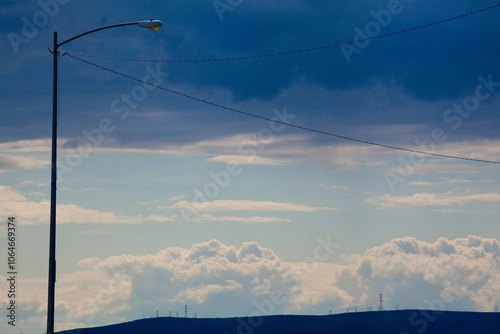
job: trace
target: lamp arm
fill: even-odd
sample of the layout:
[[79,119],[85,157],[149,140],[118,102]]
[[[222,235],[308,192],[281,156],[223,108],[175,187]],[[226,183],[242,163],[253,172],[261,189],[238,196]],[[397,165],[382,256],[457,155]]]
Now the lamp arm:
[[86,32],[73,37],[65,41],[58,44],[57,43],[57,47],[59,47],[71,41],[83,36],[102,30],[103,30],[116,27],[132,25],[137,25],[140,23],[138,22],[130,22],[128,23],[124,23],[111,25],[99,28],[92,30]]

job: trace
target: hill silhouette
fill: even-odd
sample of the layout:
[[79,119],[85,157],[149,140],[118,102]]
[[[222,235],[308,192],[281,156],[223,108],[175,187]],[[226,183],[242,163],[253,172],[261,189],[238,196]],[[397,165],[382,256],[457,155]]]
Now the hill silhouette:
[[415,333],[436,334],[500,334],[500,313],[456,312],[446,311],[440,312],[428,310],[401,310],[399,311],[381,311],[346,313],[342,314],[318,316],[304,315],[279,315],[256,317],[219,318],[196,318],[162,317],[137,320],[113,325],[91,328],[86,328],[60,332],[60,334],[130,334],[134,333],[151,334],[162,334],[166,333],[179,334],[318,334],[332,333],[353,334],[411,334]]

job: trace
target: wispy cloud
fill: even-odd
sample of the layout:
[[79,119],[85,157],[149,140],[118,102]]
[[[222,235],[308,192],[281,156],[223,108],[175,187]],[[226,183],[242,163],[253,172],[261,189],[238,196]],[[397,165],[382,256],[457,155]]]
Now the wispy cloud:
[[[0,143],[0,152],[21,152],[25,153],[34,152],[50,152],[51,148],[51,138],[46,139],[26,140],[15,141],[13,142],[8,142]],[[66,140],[62,139],[58,140],[59,145],[64,144]]]
[[111,231],[93,230],[88,230],[84,231],[79,231],[75,232],[76,234],[91,235],[107,235],[114,234],[116,233]]
[[175,221],[175,219],[174,217],[170,217],[158,215],[150,215],[146,218],[144,219],[156,222],[170,222]]
[[293,212],[314,212],[320,210],[326,210],[331,208],[321,207],[314,207],[306,205],[291,203],[284,203],[265,201],[237,200],[217,200],[213,201],[209,201],[201,203],[195,203],[187,201],[180,201],[169,207],[162,207],[166,208],[176,209],[180,208],[189,209],[202,212],[212,212],[235,211],[270,211]]
[[453,213],[458,213],[477,214],[493,214],[496,212],[491,210],[489,211],[468,210],[452,209],[434,209],[432,210],[436,212]]
[[0,154],[0,172],[7,172],[19,170],[27,170],[40,169],[45,167],[50,164],[49,160],[38,157],[32,156],[22,156],[14,155]]
[[[444,164],[430,163],[428,164],[424,164],[412,166],[413,168],[414,174],[418,175],[439,174],[469,173],[477,173],[479,169],[489,168],[486,166],[481,166],[481,167],[469,165],[461,164]],[[394,173],[399,173],[399,168],[391,168],[387,171]]]
[[491,180],[476,180],[458,179],[454,179],[440,178],[444,180],[445,181],[441,181],[435,182],[421,181],[409,182],[409,184],[417,186],[434,186],[448,184],[463,184],[476,182],[483,183],[487,183],[494,182]]
[[44,183],[36,181],[28,180],[26,180],[22,182],[21,181],[20,186],[21,186],[25,187],[31,185],[32,185],[40,187],[44,187],[49,185],[48,183]]
[[349,187],[348,187],[341,185],[330,185],[322,184],[318,184],[319,187],[322,188],[341,189],[339,190],[349,190]]
[[[394,154],[401,154],[401,152],[364,144],[355,144],[349,141],[332,144],[318,144],[314,137],[306,134],[292,135],[277,135],[271,138],[263,140],[257,140],[255,134],[240,134],[227,137],[201,141],[189,144],[170,146],[153,146],[146,148],[116,148],[120,150],[135,152],[192,155],[215,155],[207,161],[222,162],[231,162],[241,164],[262,164],[275,165],[297,163],[328,164],[353,167],[360,166],[380,166],[384,160]],[[438,146],[431,152],[481,159],[491,160],[500,159],[500,140],[478,140],[447,143]],[[431,157],[422,164],[415,165],[415,173],[421,175],[435,173],[447,173],[451,172],[464,173],[473,172],[480,168],[488,168],[488,166],[477,167],[458,163],[454,161],[438,159]],[[397,172],[397,168],[388,170]],[[408,148],[419,149],[410,145]],[[102,148],[107,151],[113,148]]]
[[77,192],[86,192],[100,190],[103,188],[84,188],[82,189],[78,189]]
[[287,222],[291,222],[291,220],[286,218],[268,217],[255,216],[251,217],[246,217],[224,216],[215,216],[207,214],[203,214],[191,219],[194,222],[229,222],[252,223],[268,223]]
[[[206,161],[229,163],[241,165],[283,165],[295,163],[324,164],[336,165],[340,168],[356,168],[362,166],[379,166],[393,154],[401,154],[401,152],[363,144],[354,144],[350,142],[343,142],[332,144],[318,144],[314,137],[306,134],[292,135],[276,135],[270,138],[262,139],[257,139],[256,134],[248,133],[184,144],[172,144],[166,145],[155,142],[146,142],[135,147],[129,145],[122,147],[114,140],[108,140],[101,145],[93,148],[93,152],[114,152],[154,154],[189,155],[201,155],[210,156]],[[39,139],[4,143],[0,143],[0,151],[9,154],[0,154],[0,171],[42,168],[50,163],[47,159],[43,159],[35,155],[28,156],[24,154],[46,152],[50,149],[50,139]],[[500,159],[500,140],[481,140],[440,144],[433,152],[481,159],[496,160]],[[441,173],[474,173],[481,169],[491,168],[487,165],[473,166],[449,160],[439,160],[433,157],[420,164],[413,165],[415,175],[423,175]],[[60,151],[63,155],[66,150],[65,146],[70,140],[64,138],[59,141]],[[386,170],[394,173],[398,173],[398,166]]]
[[[22,212],[23,220],[23,224],[29,225],[34,224],[48,224],[50,219],[49,215],[50,211],[50,201],[30,201],[22,194],[16,191],[12,187],[6,186],[0,186],[0,211],[8,215],[17,215]],[[97,210],[85,208],[74,204],[59,204],[56,206],[58,223],[63,224],[137,224],[141,223],[140,217],[133,217],[117,214],[113,212],[105,212]]]
[[238,155],[221,155],[206,160],[208,161],[228,163],[236,165],[269,165],[273,166],[289,164],[289,162],[285,160],[281,160],[256,156]]
[[470,194],[459,194],[447,193],[443,194],[427,193],[417,193],[410,196],[395,196],[387,194],[382,196],[369,198],[364,201],[378,206],[385,209],[392,208],[416,206],[418,207],[435,206],[439,206],[460,205],[475,201],[480,202],[486,202],[491,203],[500,202],[500,193]]

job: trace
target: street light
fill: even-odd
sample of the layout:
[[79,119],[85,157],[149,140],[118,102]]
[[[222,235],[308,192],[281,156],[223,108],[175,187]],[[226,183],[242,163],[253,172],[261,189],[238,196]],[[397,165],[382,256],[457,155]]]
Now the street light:
[[157,31],[161,28],[162,24],[161,21],[157,20],[151,20],[147,21],[139,21],[138,24],[139,27],[142,27],[151,29],[153,31]]
[[89,31],[73,37],[61,43],[57,43],[57,31],[54,32],[53,63],[53,93],[52,132],[52,147],[51,170],[51,196],[50,219],[49,261],[48,290],[47,321],[47,334],[54,334],[54,329],[55,292],[56,270],[56,261],[55,257],[56,239],[56,193],[57,171],[57,98],[57,79],[59,47],[75,39],[98,31],[116,27],[134,25],[144,28],[148,28],[155,32],[162,27],[162,21],[150,19],[151,20],[116,24],[103,27]]

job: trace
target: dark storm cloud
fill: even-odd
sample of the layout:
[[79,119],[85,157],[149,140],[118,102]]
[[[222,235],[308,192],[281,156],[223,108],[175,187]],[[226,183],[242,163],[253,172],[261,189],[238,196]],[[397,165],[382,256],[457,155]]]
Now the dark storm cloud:
[[[25,17],[29,20],[42,9],[38,4],[24,5],[9,3],[1,14],[2,47],[2,87],[5,112],[0,113],[0,123],[13,125],[5,130],[3,140],[47,137],[46,125],[50,123],[51,91],[51,55],[46,48],[52,44],[52,31],[57,29],[62,40],[99,26],[147,18],[159,18],[165,23],[161,31],[154,33],[126,28],[100,32],[67,44],[63,49],[88,54],[128,58],[193,59],[256,55],[314,47],[353,40],[370,34],[366,28],[384,20],[375,36],[385,34],[455,16],[493,4],[493,2],[412,1],[402,0],[341,2],[311,1],[231,1],[223,14],[214,7],[214,1],[152,1],[117,6],[113,1],[100,1],[84,8],[77,1],[70,1],[59,9],[27,44],[20,44],[18,55],[13,51],[7,38],[9,32],[21,34]],[[354,132],[346,126],[358,127],[369,124],[432,124],[443,127],[443,114],[453,101],[460,102],[474,91],[480,75],[500,82],[500,71],[497,56],[500,44],[496,36],[499,8],[416,31],[353,45],[359,51],[350,54],[338,47],[284,56],[225,62],[173,63],[160,65],[169,77],[161,84],[195,96],[261,114],[271,113],[272,108],[294,103],[291,109],[298,114],[296,121],[312,127]],[[155,90],[134,111],[139,113],[150,110],[170,113],[150,126],[147,133],[139,133],[130,118],[120,124],[113,135],[123,142],[140,141],[155,138],[186,141],[259,130],[262,123]],[[66,56],[60,62],[62,120],[66,124],[61,130],[61,136],[71,136],[96,126],[101,118],[112,115],[111,103],[123,94],[129,94],[137,83],[78,62]],[[497,113],[490,109],[475,115],[460,129],[462,134],[496,136]],[[88,59],[124,73],[142,79],[151,63],[137,63]],[[432,107],[418,109],[419,104],[433,103]],[[412,100],[408,101],[401,101],[406,93]],[[490,125],[485,128],[472,120]],[[210,128],[206,127],[207,121],[212,121]],[[7,109],[18,113],[15,117]],[[30,129],[29,133],[17,129]],[[390,17],[384,15],[392,10]]]
[[[271,59],[202,64],[198,66],[180,65],[178,80],[203,85],[213,85],[231,90],[237,99],[254,98],[272,98],[300,76],[313,83],[319,83],[331,89],[350,89],[371,84],[375,81],[395,80],[411,94],[421,99],[434,100],[458,97],[469,89],[478,75],[499,72],[496,55],[500,45],[495,35],[497,27],[496,17],[498,8],[488,12],[397,36],[351,45],[360,52],[348,56],[352,62],[348,64],[340,47],[303,54],[284,56]],[[211,19],[214,13],[207,7],[174,3],[168,12],[178,12],[167,20],[167,34],[177,36],[166,43],[172,58],[206,58],[263,54],[326,45],[371,36],[366,27],[377,21],[373,13],[388,12],[388,8],[394,8],[395,13],[382,24],[376,36],[452,17],[487,5],[469,2],[458,6],[451,2],[440,2],[439,7],[430,2],[417,4],[403,1],[363,1],[350,5],[320,5],[316,2],[287,2],[285,6],[262,5],[258,2],[243,2],[232,10],[225,12],[225,20]],[[362,30],[363,34],[356,34],[356,29]]]

